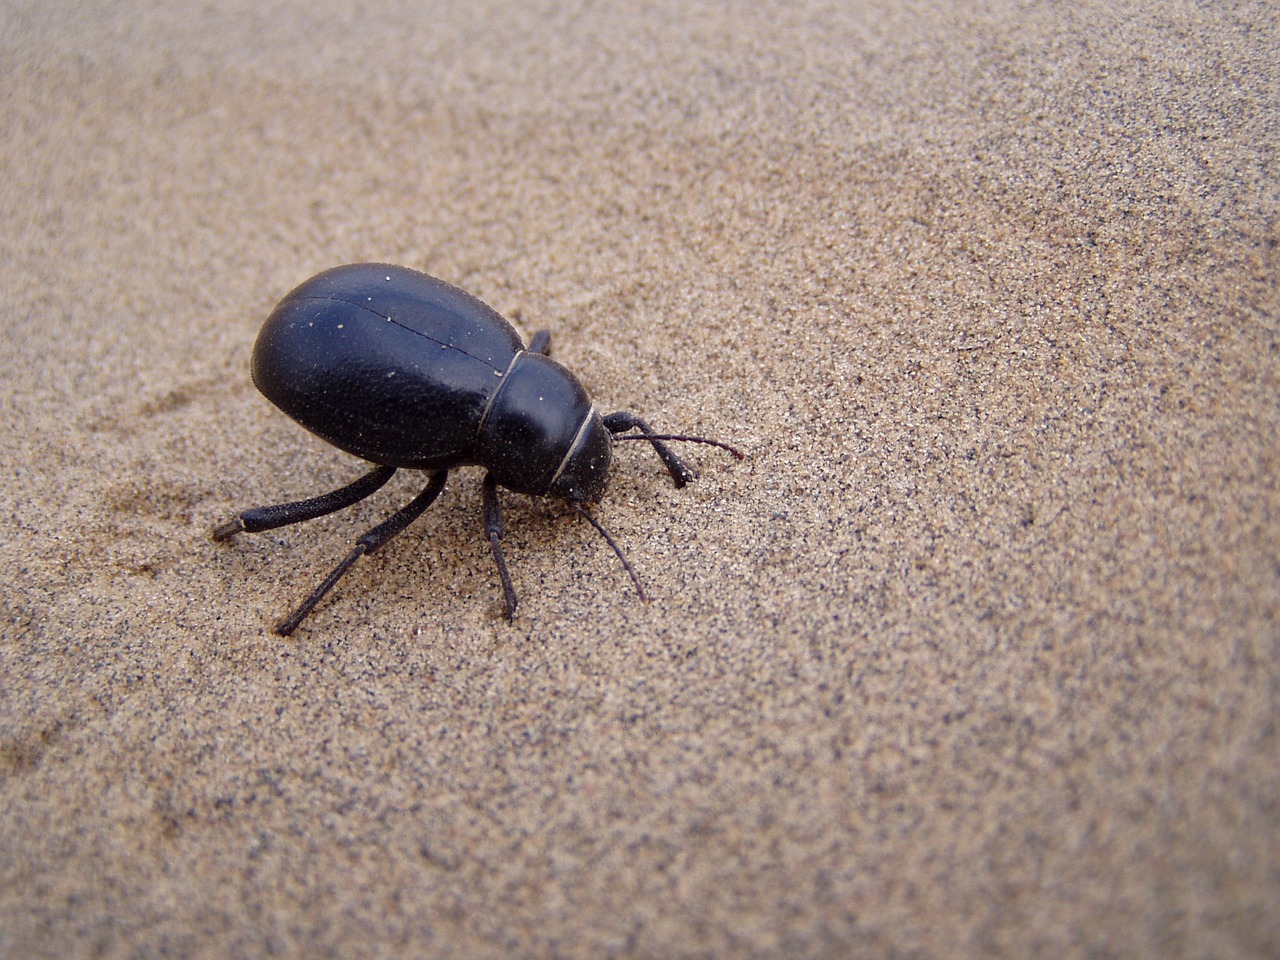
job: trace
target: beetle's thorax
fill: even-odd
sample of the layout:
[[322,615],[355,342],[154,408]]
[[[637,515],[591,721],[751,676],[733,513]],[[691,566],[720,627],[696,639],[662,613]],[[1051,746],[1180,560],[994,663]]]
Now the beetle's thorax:
[[566,368],[544,355],[522,351],[513,358],[481,417],[476,436],[475,460],[488,469],[500,485],[517,492],[535,495],[555,494],[581,500],[596,500],[603,491],[611,454],[611,440],[582,385]]

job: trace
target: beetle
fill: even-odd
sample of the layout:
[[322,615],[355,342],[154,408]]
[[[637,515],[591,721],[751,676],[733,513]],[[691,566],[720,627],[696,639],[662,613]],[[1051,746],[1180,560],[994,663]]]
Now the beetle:
[[257,388],[289,417],[331,445],[377,466],[354,482],[318,497],[246,510],[211,531],[215,542],[298,523],[342,510],[373,494],[400,468],[429,472],[427,486],[410,502],[357,539],[350,552],[294,611],[274,628],[278,635],[289,636],[361,556],[375,552],[419,517],[441,493],[450,469],[477,464],[487,471],[482,486],[484,530],[500,575],[508,620],[513,619],[518,603],[501,545],[505,533],[497,493],[499,487],[521,494],[562,498],[603,536],[620,560],[643,599],[643,588],[621,549],[585,507],[599,501],[606,490],[614,440],[647,440],[680,488],[697,476],[663,441],[692,441],[723,449],[741,461],[743,454],[732,445],[700,437],[657,433],[641,418],[625,411],[601,416],[578,379],[550,356],[550,333],[536,332],[528,345],[502,316],[475,297],[434,277],[400,266],[364,262],[331,268],[300,284],[279,303],[265,321],[252,351],[251,374]]

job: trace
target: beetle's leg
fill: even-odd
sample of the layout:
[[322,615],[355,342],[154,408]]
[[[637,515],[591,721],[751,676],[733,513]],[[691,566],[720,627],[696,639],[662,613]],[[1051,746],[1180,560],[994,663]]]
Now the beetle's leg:
[[274,629],[277,634],[288,637],[305,618],[361,556],[374,552],[401,532],[419,516],[437,498],[444,486],[447,476],[447,470],[433,473],[427,485],[420,494],[390,517],[360,537],[352,550],[294,612]]
[[652,438],[655,432],[644,420],[628,412],[618,412],[604,417],[603,421],[606,428],[613,434],[622,433],[634,429],[639,430],[648,439],[668,470],[677,488],[681,488],[697,477],[696,472],[689,467],[661,440]]
[[540,330],[535,333],[531,339],[527,348],[527,352],[550,356],[551,338],[550,330]]
[[241,532],[254,533],[307,521],[346,508],[367,497],[384,485],[396,471],[395,467],[379,466],[354,482],[337,490],[316,497],[294,502],[253,508],[244,511],[234,518],[214,528],[212,538],[216,541],[224,541]]
[[513,620],[518,600],[517,599],[501,546],[501,541],[505,534],[497,493],[497,482],[492,474],[487,474],[482,486],[483,494],[483,506],[485,533],[499,571],[505,598],[507,620]]

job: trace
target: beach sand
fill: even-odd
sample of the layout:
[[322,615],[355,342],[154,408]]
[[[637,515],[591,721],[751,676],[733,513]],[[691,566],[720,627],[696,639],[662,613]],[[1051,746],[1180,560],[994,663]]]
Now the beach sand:
[[[0,954],[9,957],[1267,957],[1279,954],[1280,356],[1280,30],[1272,5],[939,3],[656,4],[251,2],[96,5],[13,0],[0,9],[0,285],[6,360],[0,388]],[[333,264],[372,260],[407,264],[470,290],[530,333],[545,326],[602,411],[634,410],[660,428],[739,444],[744,463],[709,448],[683,448],[701,478],[677,491],[650,450],[620,444],[600,517],[626,552],[652,599],[642,603],[611,550],[562,504],[506,495],[507,551],[522,607],[510,624],[481,527],[479,469],[458,470],[426,516],[355,570],[289,640],[270,631],[367,529],[413,496],[423,481],[407,473],[349,512],[217,545],[208,531],[243,508],[325,492],[358,476],[362,465],[301,430],[254,390],[247,365],[258,326],[288,289]]]

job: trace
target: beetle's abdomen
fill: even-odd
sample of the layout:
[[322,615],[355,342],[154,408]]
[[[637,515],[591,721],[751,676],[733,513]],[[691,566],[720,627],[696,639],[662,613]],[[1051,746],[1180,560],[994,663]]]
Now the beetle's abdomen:
[[439,469],[474,462],[474,441],[480,418],[522,341],[507,322],[480,301],[434,278],[400,267],[362,263],[327,271],[299,286],[281,302],[266,321],[254,349],[252,368],[254,382],[265,396],[308,430],[347,452],[373,462],[408,468]]

